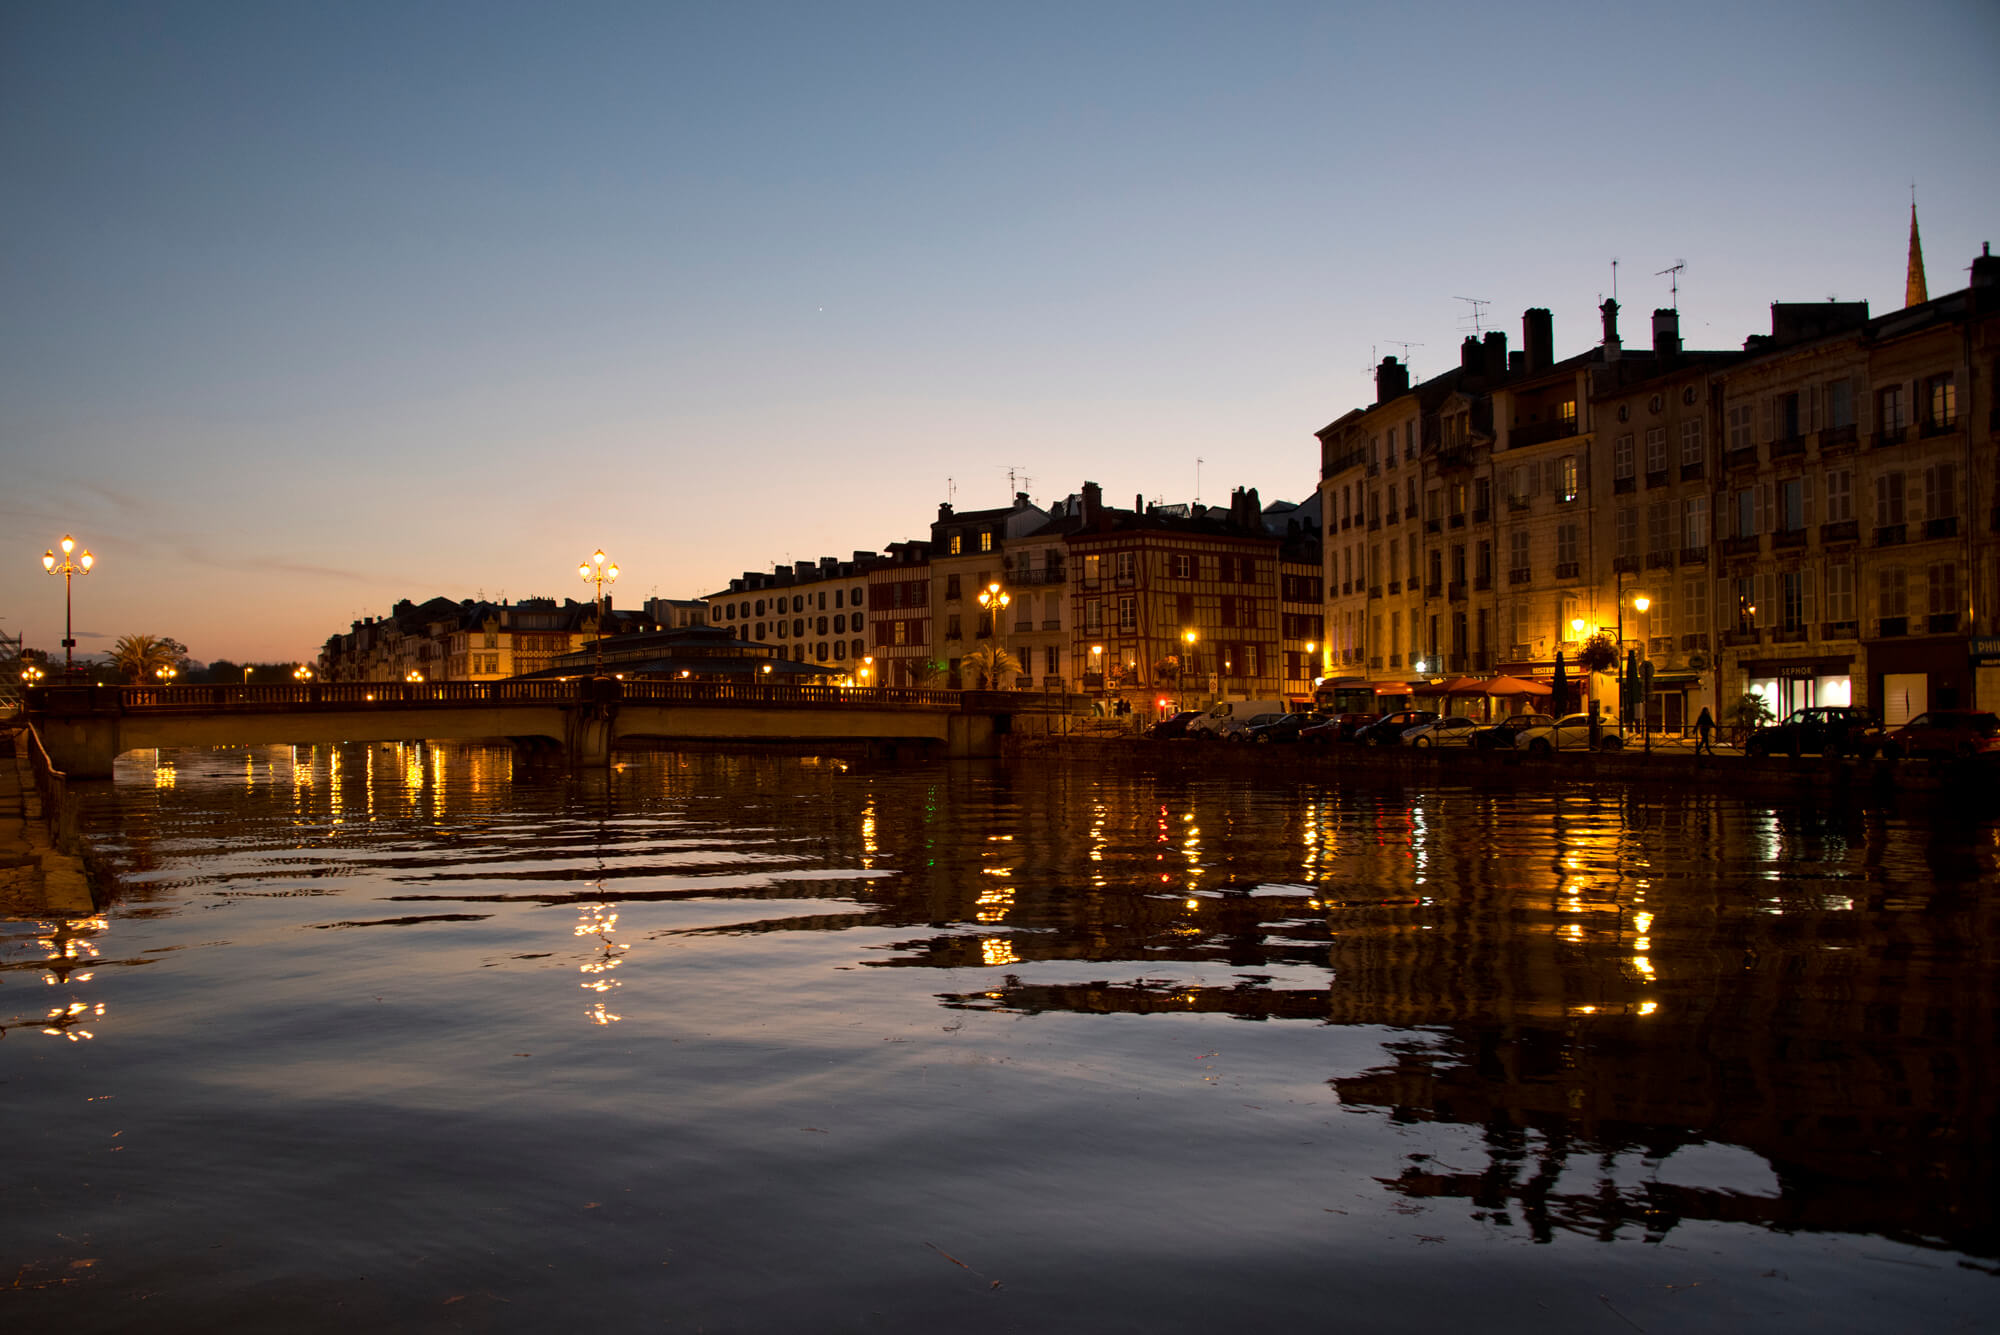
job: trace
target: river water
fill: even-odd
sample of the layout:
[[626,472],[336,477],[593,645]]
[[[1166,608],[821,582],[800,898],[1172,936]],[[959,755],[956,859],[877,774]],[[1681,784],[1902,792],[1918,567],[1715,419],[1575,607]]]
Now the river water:
[[529,766],[502,747],[357,745],[128,755],[86,814],[118,889],[95,919],[0,921],[1,1323],[14,1330],[543,1330],[595,1321],[683,1331],[1154,1331],[1240,1329],[1587,1331],[1988,1329],[2000,1302],[1994,1147],[1998,821],[1951,805],[1798,808],[1668,790],[1403,786],[1379,769],[1299,776],[1156,757],[900,767],[799,756],[658,753],[583,778]]

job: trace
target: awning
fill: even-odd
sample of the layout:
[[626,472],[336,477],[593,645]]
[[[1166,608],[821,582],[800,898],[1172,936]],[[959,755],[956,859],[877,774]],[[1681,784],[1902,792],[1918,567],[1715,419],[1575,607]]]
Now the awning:
[[1508,675],[1501,675],[1488,680],[1483,685],[1484,693],[1493,696],[1547,696],[1552,694],[1552,687]]
[[1381,682],[1373,685],[1373,694],[1379,697],[1384,696],[1407,695],[1412,693],[1411,687],[1407,683],[1393,682]]

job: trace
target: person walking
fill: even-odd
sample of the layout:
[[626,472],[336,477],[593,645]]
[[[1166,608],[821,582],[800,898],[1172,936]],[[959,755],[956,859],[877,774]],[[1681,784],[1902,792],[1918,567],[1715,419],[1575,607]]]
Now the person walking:
[[1696,737],[1695,755],[1699,756],[1705,752],[1711,756],[1715,755],[1713,747],[1712,738],[1715,724],[1709,709],[1704,705],[1695,723]]

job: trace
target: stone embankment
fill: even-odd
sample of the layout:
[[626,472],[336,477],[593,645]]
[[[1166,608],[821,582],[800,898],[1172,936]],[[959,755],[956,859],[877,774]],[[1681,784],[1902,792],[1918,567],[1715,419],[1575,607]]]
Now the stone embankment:
[[32,759],[33,737],[24,729],[5,730],[0,724],[0,917],[86,917],[95,911],[91,884],[80,853],[59,847],[58,814],[46,811],[44,795],[37,784]]
[[1731,750],[1699,757],[1683,746],[1599,753],[1572,751],[1544,755],[1452,748],[1367,748],[1356,746],[1258,745],[1177,740],[1162,742],[1128,734],[1084,733],[1018,739],[1017,750],[1026,753],[1108,757],[1118,755],[1224,773],[1266,773],[1321,777],[1350,775],[1412,783],[1453,782],[1528,787],[1581,783],[1669,784],[1682,789],[1782,796],[1813,792],[1877,795],[1941,791],[2000,792],[2000,758],[1963,762],[1832,759],[1814,755],[1750,758]]

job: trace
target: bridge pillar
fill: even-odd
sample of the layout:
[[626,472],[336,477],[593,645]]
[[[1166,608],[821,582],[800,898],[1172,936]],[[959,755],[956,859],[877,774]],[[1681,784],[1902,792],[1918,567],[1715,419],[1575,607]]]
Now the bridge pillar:
[[999,737],[1011,726],[1011,717],[976,714],[956,714],[949,717],[946,753],[951,759],[997,757],[1000,748]]
[[37,718],[33,724],[54,767],[72,780],[111,779],[115,759],[120,752],[119,719],[115,714],[52,716]]
[[606,767],[610,764],[615,730],[616,707],[592,704],[567,707],[563,712],[565,753],[569,763],[573,768]]

